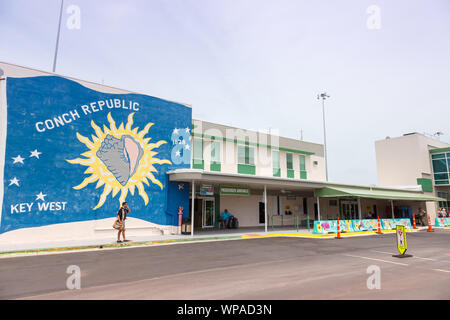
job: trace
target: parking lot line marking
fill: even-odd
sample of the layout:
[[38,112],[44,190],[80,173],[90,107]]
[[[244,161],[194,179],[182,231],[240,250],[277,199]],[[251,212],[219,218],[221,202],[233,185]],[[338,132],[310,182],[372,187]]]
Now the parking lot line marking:
[[370,250],[373,252],[387,254],[392,255],[395,253],[380,251],[374,250]]
[[[427,258],[419,257],[414,255],[413,258],[421,259],[425,260],[434,261],[438,261],[435,259]],[[373,252],[382,253],[386,254],[393,255],[393,253],[386,252],[374,250],[370,250]]]
[[449,270],[437,269],[431,269],[433,270],[443,272],[450,273],[450,271]]
[[396,262],[389,261],[375,258],[366,257],[362,256],[350,255],[344,254],[345,256],[354,257],[365,259],[371,260],[384,262],[394,264],[406,266],[410,266],[407,264]]

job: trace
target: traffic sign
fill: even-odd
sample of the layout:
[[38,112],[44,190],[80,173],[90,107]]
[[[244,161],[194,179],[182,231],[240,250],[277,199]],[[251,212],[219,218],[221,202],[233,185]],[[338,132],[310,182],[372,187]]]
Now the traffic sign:
[[393,255],[393,257],[403,258],[408,257],[412,257],[412,255],[409,255],[405,254],[407,247],[406,230],[405,226],[401,225],[397,225],[396,228],[396,237],[397,247],[400,254],[398,255]]

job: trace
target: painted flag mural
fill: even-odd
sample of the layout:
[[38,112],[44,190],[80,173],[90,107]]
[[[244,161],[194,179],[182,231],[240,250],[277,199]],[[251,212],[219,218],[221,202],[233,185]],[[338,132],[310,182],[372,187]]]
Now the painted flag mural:
[[167,171],[190,167],[192,112],[188,106],[141,94],[111,94],[92,90],[72,80],[55,76],[39,76],[26,78],[7,78],[6,88],[7,104],[7,130],[4,169],[4,189],[0,233],[20,229],[63,223],[101,219],[115,217],[122,201],[126,201],[131,208],[133,217],[161,225],[175,225],[178,206],[189,207],[189,187],[168,181]]

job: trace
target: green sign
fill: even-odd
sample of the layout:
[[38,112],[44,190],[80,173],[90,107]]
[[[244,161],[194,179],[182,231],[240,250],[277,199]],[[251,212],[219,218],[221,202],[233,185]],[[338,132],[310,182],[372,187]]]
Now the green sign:
[[250,195],[250,191],[248,187],[234,186],[221,186],[220,189],[220,195],[231,195],[244,196],[248,196]]

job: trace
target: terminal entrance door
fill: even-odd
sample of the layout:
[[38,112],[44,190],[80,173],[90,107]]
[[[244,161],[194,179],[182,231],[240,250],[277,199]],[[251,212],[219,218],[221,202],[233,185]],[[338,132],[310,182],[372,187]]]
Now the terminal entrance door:
[[259,202],[259,223],[260,225],[264,225],[265,223],[265,203],[263,202]]
[[356,200],[341,200],[341,216],[340,214],[341,219],[349,220],[358,219],[359,219],[358,206],[358,204]]
[[214,199],[205,199],[207,198],[203,199],[203,204],[202,223],[202,227],[205,228],[214,227],[215,221],[215,210]]

